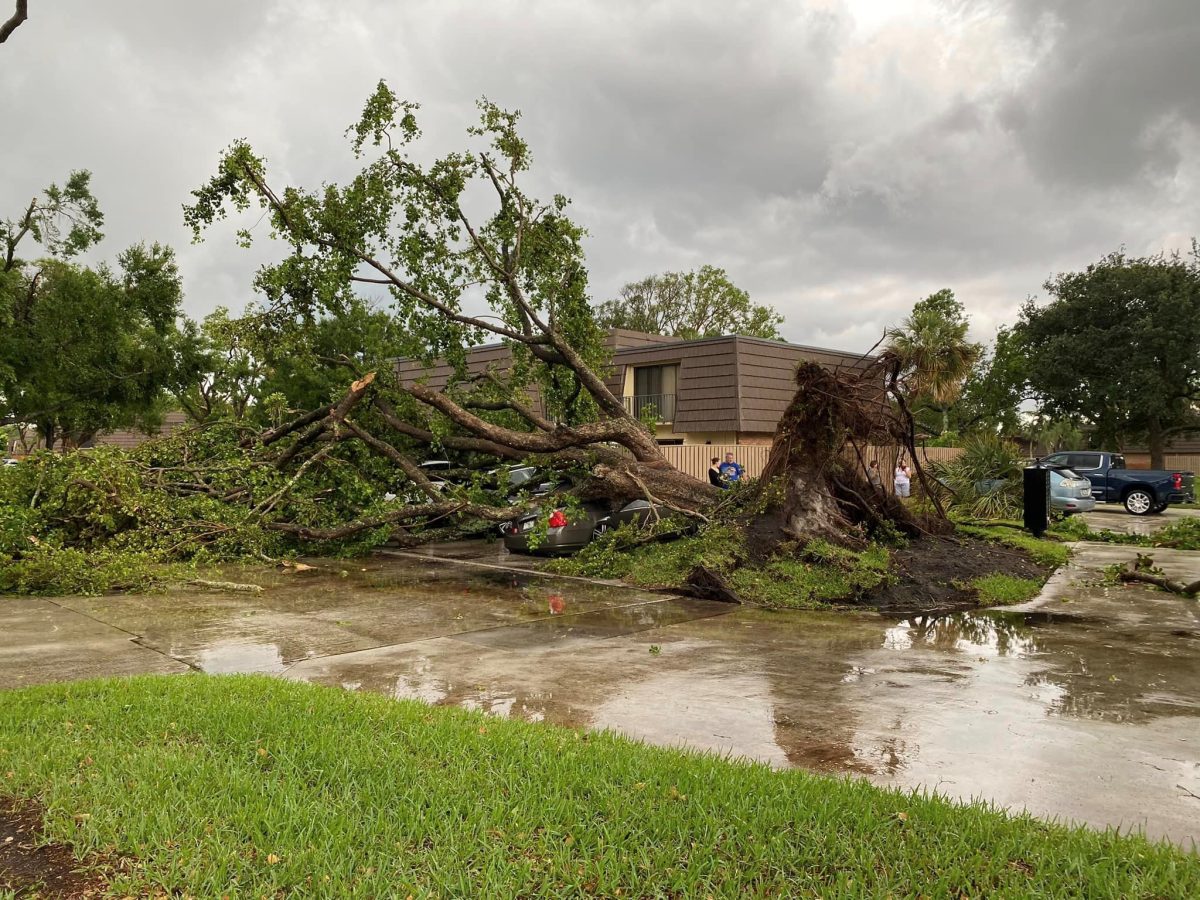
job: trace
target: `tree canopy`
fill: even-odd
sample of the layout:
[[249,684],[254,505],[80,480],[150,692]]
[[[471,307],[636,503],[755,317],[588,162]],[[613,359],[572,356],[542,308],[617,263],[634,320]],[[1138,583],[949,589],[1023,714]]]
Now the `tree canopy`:
[[[42,438],[52,445],[59,435],[72,442],[85,441],[99,430],[139,424],[155,417],[162,392],[176,366],[174,334],[183,291],[173,253],[168,247],[136,245],[119,254],[116,271],[103,264],[90,268],[70,260],[100,241],[103,216],[91,191],[89,172],[73,171],[63,187],[52,184],[15,219],[6,219],[0,229],[0,324],[0,424],[35,423]],[[34,262],[17,255],[28,248],[37,249],[47,256]]]
[[732,334],[776,340],[782,340],[778,327],[784,320],[772,307],[752,303],[748,293],[731,282],[724,269],[706,265],[697,270],[653,275],[623,286],[617,298],[599,304],[596,314],[598,323],[604,328],[619,328],[690,339]]
[[[541,454],[590,465],[594,488],[609,497],[643,498],[649,493],[671,506],[693,507],[712,492],[668,464],[654,438],[606,383],[608,352],[588,301],[580,229],[568,218],[566,197],[537,200],[521,186],[532,157],[517,129],[518,116],[482,100],[478,124],[468,129],[471,146],[425,164],[416,148],[420,136],[416,105],[402,101],[381,81],[348,134],[362,168],[349,182],[312,189],[274,184],[265,161],[246,142],[237,142],[222,156],[216,176],[197,190],[184,216],[197,235],[230,212],[263,209],[273,232],[292,248],[283,259],[260,269],[254,284],[266,299],[258,318],[265,342],[292,346],[343,369],[341,395],[327,398],[302,426],[352,432],[407,473],[424,490],[417,462],[431,446],[514,461]],[[329,350],[349,327],[395,356],[416,360],[426,372],[436,363],[450,368],[449,378],[433,383],[424,374],[401,379],[392,362]],[[468,366],[468,349],[489,339],[505,343],[508,363],[483,372]],[[364,313],[362,294],[387,296],[386,320]],[[430,514],[427,507],[391,510],[391,522]],[[290,452],[289,460],[318,438],[314,431],[309,442]],[[243,228],[238,239],[247,244],[255,236]],[[360,388],[344,392],[351,377]]]
[[1196,408],[1200,400],[1200,248],[1194,243],[1190,255],[1131,257],[1118,250],[1080,272],[1062,273],[1045,282],[1052,301],[1041,306],[1029,300],[1011,334],[1020,363],[1014,375],[1047,416],[1076,420],[1087,427],[1096,443],[1118,447],[1129,441],[1147,441],[1154,467],[1162,467],[1166,442],[1172,433],[1200,426]]

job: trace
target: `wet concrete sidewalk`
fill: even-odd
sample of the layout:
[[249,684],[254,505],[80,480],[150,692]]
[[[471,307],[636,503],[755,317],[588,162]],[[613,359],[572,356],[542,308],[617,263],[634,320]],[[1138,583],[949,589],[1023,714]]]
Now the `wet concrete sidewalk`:
[[[264,584],[262,595],[213,593],[190,589],[159,596],[0,600],[0,686],[144,671],[254,671],[575,726],[613,729],[657,743],[678,744],[827,772],[863,775],[880,784],[924,788],[960,798],[984,797],[1006,806],[1102,826],[1139,827],[1186,844],[1200,836],[1200,613],[1195,602],[1140,587],[1097,584],[1105,566],[1131,557],[1137,548],[1085,543],[1037,601],[1011,610],[896,620],[865,612],[771,613],[505,569],[513,563],[493,543],[449,547],[453,562],[413,553],[304,572],[228,571],[227,578]],[[1200,578],[1200,554],[1155,550],[1156,561],[1173,576]]]
[[1147,536],[1166,526],[1187,518],[1200,518],[1200,510],[1169,507],[1160,514],[1141,516],[1135,516],[1126,512],[1121,504],[1098,504],[1093,511],[1080,515],[1093,530],[1105,530],[1123,533]]

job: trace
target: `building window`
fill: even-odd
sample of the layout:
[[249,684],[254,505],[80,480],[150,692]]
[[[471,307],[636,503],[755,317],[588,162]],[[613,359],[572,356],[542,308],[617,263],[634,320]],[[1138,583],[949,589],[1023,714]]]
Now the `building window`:
[[652,415],[659,423],[669,423],[674,421],[676,408],[676,393],[679,365],[635,366],[633,374],[633,394],[624,397],[625,406],[633,415],[642,420]]

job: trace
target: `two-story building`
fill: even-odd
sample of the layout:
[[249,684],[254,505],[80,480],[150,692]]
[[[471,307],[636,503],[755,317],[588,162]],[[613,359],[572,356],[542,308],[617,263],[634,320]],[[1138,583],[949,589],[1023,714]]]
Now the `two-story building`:
[[[859,354],[756,338],[731,336],[686,340],[619,329],[609,331],[608,343],[612,350],[612,370],[607,380],[610,389],[622,396],[628,410],[642,418],[653,417],[661,444],[769,444],[779,420],[795,392],[793,373],[800,360],[812,360],[828,366],[858,366],[865,362]],[[398,362],[398,373],[405,381],[426,378],[431,386],[443,387],[452,372],[448,365],[427,366],[413,359]],[[468,369],[480,373],[492,366],[503,370],[511,356],[507,345],[493,343],[475,348],[468,356]]]

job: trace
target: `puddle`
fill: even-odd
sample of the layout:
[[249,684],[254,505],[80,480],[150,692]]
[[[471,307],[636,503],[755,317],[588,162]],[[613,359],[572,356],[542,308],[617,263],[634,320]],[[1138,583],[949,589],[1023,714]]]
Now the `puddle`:
[[459,634],[456,639],[483,647],[513,651],[535,651],[555,649],[636,633],[730,613],[730,607],[724,604],[685,598],[672,598],[563,616],[566,606],[565,598],[553,594],[548,600],[549,610],[555,617],[524,625],[502,627]]

